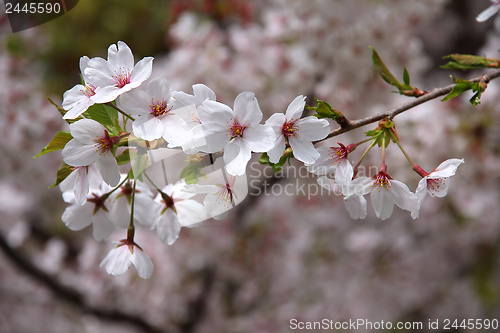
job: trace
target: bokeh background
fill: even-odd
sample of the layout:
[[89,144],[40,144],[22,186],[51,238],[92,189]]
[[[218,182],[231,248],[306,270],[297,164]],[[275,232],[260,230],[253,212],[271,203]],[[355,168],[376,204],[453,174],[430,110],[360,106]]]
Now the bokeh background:
[[[106,57],[107,47],[121,39],[131,47],[137,60],[154,55],[154,75],[168,78],[174,90],[191,91],[191,85],[203,82],[214,90],[219,101],[230,105],[240,91],[254,91],[266,118],[274,112],[283,112],[294,97],[301,94],[326,100],[352,120],[386,110],[407,101],[378,77],[372,66],[369,46],[373,46],[398,77],[406,65],[414,85],[427,90],[451,83],[450,74],[466,78],[482,72],[452,72],[438,68],[446,62],[441,57],[451,53],[467,53],[497,57],[500,46],[500,21],[494,18],[480,25],[474,17],[491,4],[486,0],[251,0],[147,0],[82,0],[66,15],[38,27],[12,35],[6,15],[0,15],[0,159],[0,232],[7,245],[0,253],[0,332],[93,332],[288,332],[291,318],[303,321],[364,319],[379,322],[417,321],[426,324],[429,319],[500,319],[500,125],[499,84],[491,82],[478,107],[470,106],[465,95],[449,102],[431,101],[395,118],[400,139],[415,162],[429,172],[447,158],[464,158],[445,199],[426,198],[417,221],[397,207],[390,220],[377,220],[370,206],[366,220],[351,220],[341,200],[332,195],[279,195],[279,186],[316,183],[314,176],[303,173],[299,180],[286,171],[261,196],[250,196],[223,221],[206,221],[201,227],[183,230],[174,246],[165,246],[153,233],[143,230],[137,235],[156,266],[151,280],[139,279],[131,268],[124,276],[110,277],[98,265],[112,246],[109,242],[95,242],[89,230],[70,232],[60,220],[65,205],[57,188],[49,190],[62,159],[58,152],[35,159],[31,158],[60,130],[68,128],[47,97],[60,104],[63,92],[79,82],[78,60],[82,55]],[[388,173],[415,189],[419,179],[396,147],[388,148]],[[329,140],[329,144],[358,142],[372,125]],[[380,165],[380,152],[376,149],[367,157],[364,166]],[[18,265],[27,260],[40,270],[30,275]],[[266,169],[252,163],[252,180]],[[70,289],[51,289],[49,280]],[[351,155],[354,162],[363,151],[356,151]]]

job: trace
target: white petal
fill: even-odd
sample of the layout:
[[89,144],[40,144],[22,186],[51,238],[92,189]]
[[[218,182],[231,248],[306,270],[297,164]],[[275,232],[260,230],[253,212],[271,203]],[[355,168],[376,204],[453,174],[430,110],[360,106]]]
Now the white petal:
[[203,221],[208,218],[206,208],[200,203],[196,201],[192,200],[185,200],[174,203],[178,213],[179,223],[183,226],[187,226],[195,224]]
[[414,210],[413,210],[411,215],[413,219],[415,219],[419,217],[419,211],[422,203],[427,193],[427,177],[425,177],[420,180],[415,193],[417,202]]
[[314,164],[305,164],[308,165],[307,169],[308,171],[317,175],[326,175],[335,170],[338,165],[330,154],[330,151],[334,150],[330,147],[318,147],[316,149],[320,155]]
[[374,184],[374,179],[370,177],[360,177],[355,179],[347,185],[344,189],[343,195],[347,198],[354,195],[361,196],[371,192],[373,184]]
[[293,156],[297,159],[305,163],[312,164],[318,159],[320,155],[314,147],[314,146],[311,142],[303,141],[297,138],[290,137],[289,140],[290,145],[293,151]]
[[81,119],[69,125],[70,132],[73,137],[80,142],[84,144],[94,144],[96,137],[100,137],[104,135],[105,127],[96,121],[91,119]]
[[367,204],[366,199],[362,196],[352,196],[349,198],[344,200],[345,205],[352,219],[362,219],[366,218],[367,212]]
[[153,58],[151,57],[145,57],[136,64],[132,71],[131,76],[131,83],[135,83],[136,84],[132,85],[134,87],[139,85],[150,77],[152,72]]
[[[126,196],[121,196],[115,198],[112,203],[110,211],[111,217],[111,221],[117,229],[124,229],[128,228],[130,219],[130,207],[127,200]],[[136,198],[137,200],[137,193]]]
[[479,22],[483,22],[487,20],[497,13],[500,9],[500,6],[495,4],[492,5],[482,12],[476,17],[476,20]]
[[131,50],[125,42],[119,41],[117,45],[113,44],[109,46],[108,51],[108,62],[111,66],[120,68],[124,68],[127,70],[131,70],[134,65],[134,60],[133,55]]
[[428,177],[431,178],[436,178],[449,177],[455,175],[457,169],[460,164],[464,163],[464,159],[448,159],[440,164],[434,171],[430,173]]
[[108,152],[108,153],[99,156],[99,157],[96,161],[96,166],[101,174],[104,181],[109,185],[113,187],[119,184],[120,179],[120,175],[118,165],[116,160],[112,153]]
[[192,86],[194,94],[196,98],[197,102],[197,106],[199,106],[203,101],[207,99],[216,101],[216,96],[215,94],[210,88],[203,84],[196,84]]
[[113,275],[121,275],[125,273],[132,264],[130,260],[131,254],[127,245],[123,245],[110,251],[106,257],[103,260],[100,265],[100,267],[105,266],[107,273]]
[[177,216],[172,209],[167,209],[163,214],[158,217],[158,220],[155,225],[158,234],[161,240],[166,244],[171,245],[175,242],[179,235],[181,227]]
[[125,92],[125,90],[121,91],[118,87],[114,86],[114,80],[110,85],[106,86],[104,86],[96,91],[95,95],[93,97],[92,95],[92,100],[96,103],[107,103],[112,101],[116,99],[121,93]]
[[282,129],[284,124],[287,119],[284,114],[280,113],[275,113],[269,117],[266,121],[265,124],[271,126],[277,135],[282,134]]
[[255,152],[265,152],[269,150],[274,147],[276,140],[276,135],[272,127],[265,125],[257,124],[246,129],[245,130],[243,136],[248,143],[250,149]]
[[262,119],[263,114],[259,107],[258,102],[253,92],[241,92],[236,98],[234,104],[234,111],[235,117],[239,122],[242,126],[248,126],[252,124],[258,124]]
[[125,93],[119,96],[117,100],[117,106],[123,111],[131,115],[145,115],[151,113],[151,109],[149,106],[150,101],[147,99],[145,91],[140,89],[136,89]]
[[351,164],[347,159],[343,158],[338,162],[337,167],[335,173],[335,181],[340,185],[346,185],[350,183],[354,174],[352,165]]
[[405,210],[412,212],[417,208],[418,204],[418,199],[416,195],[410,191],[407,185],[399,181],[395,180],[391,180],[391,186],[389,191],[393,197],[393,200],[396,205]]
[[271,149],[267,151],[267,153],[269,157],[269,161],[272,163],[278,163],[285,150],[286,147],[285,142],[285,138],[282,134],[275,143],[275,146]]
[[285,115],[288,120],[296,119],[300,119],[304,110],[305,104],[305,96],[299,95],[293,100],[287,108]]
[[227,172],[232,175],[242,175],[245,173],[247,164],[251,157],[251,150],[247,143],[244,139],[239,138],[235,138],[228,143],[224,148],[224,153],[223,157]]
[[133,254],[130,256],[130,260],[137,270],[138,276],[144,279],[149,279],[153,273],[154,267],[152,262],[150,258],[143,251],[136,247],[134,247]]
[[134,135],[148,141],[159,139],[163,134],[165,130],[165,126],[160,117],[156,117],[150,113],[146,115],[140,116],[133,122],[132,126]]
[[447,195],[448,190],[449,186],[450,178],[446,177],[448,178],[442,178],[434,179],[428,178],[427,181],[427,192],[433,197],[443,197]]
[[162,135],[164,139],[168,142],[168,148],[178,147],[183,145],[191,140],[192,136],[192,132],[184,120],[180,117],[176,115],[166,115],[162,120],[164,127],[164,131]]
[[325,188],[332,192],[337,196],[342,195],[342,190],[335,181],[324,176],[322,176],[317,179],[318,184],[324,188]]
[[319,119],[313,116],[309,116],[301,119],[296,122],[296,124],[298,127],[297,134],[299,139],[306,141],[317,141],[325,138],[330,132],[330,128],[328,120],[324,119]]
[[61,153],[63,157],[64,162],[72,166],[86,166],[94,162],[99,157],[95,144],[84,145],[75,139],[71,139],[66,145],[63,149]]
[[202,123],[209,122],[218,122],[222,124],[232,124],[233,121],[234,113],[229,106],[212,100],[205,100],[202,104],[198,109],[198,116]]
[[110,221],[108,217],[108,213],[103,210],[104,209],[99,209],[94,215],[92,220],[93,230],[93,236],[95,240],[100,241],[108,238],[113,232],[115,228],[111,221]]
[[93,215],[94,204],[88,202],[83,205],[79,205],[75,204],[70,206],[66,208],[62,215],[61,219],[70,230],[78,231],[83,229],[91,224]]
[[163,99],[164,101],[169,102],[171,95],[171,90],[169,82],[164,78],[153,78],[148,84],[146,88],[146,95],[149,102],[152,100]]
[[107,61],[102,58],[97,57],[90,59],[88,63],[88,67],[84,71],[84,73],[89,79],[92,84],[98,87],[114,86],[113,73],[110,69]]
[[376,214],[377,218],[384,220],[392,216],[394,206],[393,197],[389,192],[390,190],[384,187],[380,188],[374,188],[371,193],[371,197],[372,205]]
[[75,202],[80,205],[84,204],[87,200],[87,196],[89,192],[89,183],[87,177],[87,171],[85,167],[79,167],[76,171],[75,183],[74,186]]
[[227,143],[229,142],[230,138],[230,134],[229,129],[226,124],[215,121],[209,121],[211,122],[206,122],[200,125],[200,128],[203,134],[202,135],[207,145],[199,148],[200,150],[209,153],[213,153],[222,150]]

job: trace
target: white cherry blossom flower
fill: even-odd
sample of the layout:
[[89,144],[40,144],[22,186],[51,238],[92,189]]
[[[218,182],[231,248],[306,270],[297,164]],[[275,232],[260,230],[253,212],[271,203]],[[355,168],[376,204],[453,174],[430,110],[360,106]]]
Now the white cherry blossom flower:
[[266,125],[272,126],[277,138],[273,148],[267,152],[271,163],[277,163],[283,154],[286,148],[286,143],[289,143],[293,151],[294,157],[305,163],[312,164],[321,156],[314,147],[312,142],[325,138],[329,132],[329,122],[325,119],[319,119],[313,116],[301,118],[305,104],[305,97],[299,94],[290,104],[287,109],[285,114],[279,113],[275,113],[266,121]]
[[479,14],[475,19],[479,22],[483,22],[487,20],[500,11],[500,0],[490,0],[492,4],[492,5]]
[[[180,91],[172,91],[172,104],[175,109],[179,109],[183,108],[184,112],[178,112],[177,114],[183,118],[190,127],[193,127],[201,123],[196,110],[205,100],[209,100],[216,101],[216,95],[210,88],[203,84],[196,84],[192,86],[193,90],[193,95]],[[184,107],[194,106],[194,108],[186,108]]]
[[345,205],[352,219],[362,219],[366,218],[367,212],[367,203],[365,198],[361,195],[352,195],[346,198],[343,194],[343,189],[346,184],[340,185],[335,181],[326,177],[327,176],[322,176],[317,179],[319,185],[327,189],[332,192],[337,196],[342,196]]
[[353,180],[345,189],[343,194],[346,196],[346,200],[353,196],[361,196],[370,193],[372,204],[377,217],[384,220],[390,217],[393,211],[394,205],[396,205],[405,210],[412,212],[415,210],[418,204],[416,195],[409,190],[408,186],[401,182],[395,180],[384,171],[380,171],[375,177],[361,177]]
[[159,207],[158,216],[155,221],[153,227],[157,232],[161,240],[168,245],[172,245],[178,237],[182,226],[189,226],[201,222],[207,218],[207,213],[205,207],[200,203],[192,199],[196,194],[184,191],[186,185],[184,181],[180,181],[175,184],[168,184],[157,197],[156,201]]
[[85,70],[88,66],[89,59],[86,55],[80,58],[80,68],[83,80],[84,80],[84,85],[80,84],[75,85],[74,87],[68,90],[63,94],[63,98],[62,107],[67,111],[63,117],[63,119],[74,119],[78,117],[82,114],[91,106],[95,104],[94,97],[96,93],[97,87],[90,82],[89,76],[85,74]]
[[[416,191],[416,195],[418,199],[418,205],[416,210],[412,214],[412,218],[418,218],[421,204],[427,193],[428,194],[433,197],[443,197],[447,195],[449,184],[449,180],[451,176],[455,175],[457,169],[460,164],[464,163],[464,159],[448,159],[440,164],[436,169],[422,178],[419,183]],[[426,171],[420,170],[423,174]]]
[[96,85],[99,89],[93,97],[94,103],[106,103],[114,100],[121,94],[137,87],[150,77],[152,70],[153,57],[146,57],[141,60],[134,66],[134,58],[132,52],[126,43],[119,41],[117,45],[113,44],[108,48],[108,60],[98,57],[90,59],[88,63],[88,67],[84,71],[92,83]]
[[263,116],[253,92],[242,92],[236,98],[234,104],[234,111],[229,107],[221,103],[206,99],[198,109],[199,117],[202,123],[200,126],[207,144],[199,150],[209,153],[213,153],[224,149],[224,153],[223,157],[228,173],[232,175],[242,175],[245,173],[247,164],[251,157],[251,151],[258,152],[266,152],[274,146],[275,139],[275,135],[273,130],[270,126],[259,124]]
[[335,181],[337,184],[346,185],[351,181],[354,174],[352,166],[348,159],[348,155],[353,149],[353,145],[345,146],[339,142],[339,147],[320,147],[316,150],[319,152],[320,156],[314,164],[310,164],[307,168],[309,172],[313,173],[320,176],[326,175],[335,170]]
[[120,241],[118,246],[111,250],[101,263],[100,267],[104,266],[108,274],[115,275],[123,275],[130,267],[132,264],[137,269],[138,276],[144,279],[149,279],[153,273],[154,267],[152,261],[136,243],[124,239]]
[[68,142],[62,151],[63,161],[69,165],[77,167],[83,166],[87,166],[95,162],[97,168],[101,174],[104,181],[111,186],[116,186],[119,182],[120,176],[117,163],[112,151],[113,146],[119,141],[119,137],[110,137],[105,127],[96,121],[89,119],[83,119],[69,125],[70,131],[73,139]]
[[96,240],[100,241],[108,238],[116,229],[109,213],[107,196],[103,192],[102,190],[93,190],[87,197],[86,202],[82,205],[74,203],[66,208],[62,215],[62,220],[70,230],[78,231],[92,225],[93,229],[93,235]]
[[137,117],[132,125],[134,135],[145,140],[151,141],[162,137],[169,143],[169,147],[175,147],[180,146],[191,139],[191,132],[185,121],[179,116],[175,114],[174,106],[172,105],[170,84],[165,78],[155,78],[150,81],[144,89],[136,89],[122,95],[118,99],[117,104],[121,109]]

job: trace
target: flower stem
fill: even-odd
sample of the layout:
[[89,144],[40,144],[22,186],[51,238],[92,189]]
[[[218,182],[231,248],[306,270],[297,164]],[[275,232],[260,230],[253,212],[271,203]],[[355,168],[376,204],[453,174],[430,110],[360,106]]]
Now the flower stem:
[[377,140],[373,139],[370,145],[363,153],[360,159],[354,167],[353,169],[354,171],[353,178],[355,178],[358,170],[358,168],[361,163],[367,154],[374,145],[375,145],[376,141]]
[[147,178],[150,183],[158,192],[163,193],[156,185],[146,173],[144,171],[143,175]]
[[104,197],[106,199],[114,192],[118,189],[122,187],[121,186],[129,179],[128,175],[124,180],[109,192],[103,195],[102,197]]
[[400,143],[398,139],[394,134],[392,131],[389,131],[390,134],[395,143],[396,143],[406,158],[413,168],[416,166],[404,149]]
[[113,108],[123,115],[124,116],[133,121],[135,121],[135,118],[131,117],[131,116],[120,109],[115,105],[113,103],[110,102],[106,104],[110,106]]
[[131,203],[131,208],[130,221],[129,226],[127,230],[127,239],[128,241],[133,243],[134,236],[135,232],[134,221],[134,211],[135,201],[136,185],[137,181],[135,179],[134,182]]

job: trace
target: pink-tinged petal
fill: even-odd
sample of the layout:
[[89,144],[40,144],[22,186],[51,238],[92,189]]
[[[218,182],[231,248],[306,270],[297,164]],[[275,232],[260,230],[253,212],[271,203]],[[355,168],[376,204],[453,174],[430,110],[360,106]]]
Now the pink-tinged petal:
[[168,142],[168,148],[178,147],[183,145],[187,142],[191,140],[192,136],[192,132],[184,120],[180,117],[176,115],[168,115],[163,117],[162,121],[164,126],[164,131],[162,134],[163,138]]
[[297,138],[290,137],[289,140],[290,145],[293,151],[293,154],[295,158],[303,162],[308,164],[312,164],[318,159],[320,155],[314,147],[314,145],[310,142],[303,141]]
[[329,154],[332,149],[324,146],[316,148],[320,156],[314,164],[307,164],[307,170],[310,172],[320,176],[325,175],[336,169],[338,165]]
[[117,106],[123,111],[131,115],[145,115],[151,113],[151,109],[148,105],[152,102],[147,99],[145,91],[138,89],[136,89],[125,93],[119,96],[117,100]]
[[383,188],[377,189],[376,187],[371,193],[371,197],[372,205],[376,214],[377,218],[384,220],[390,218],[393,212],[394,204],[393,200],[393,196],[390,194],[389,189]]
[[269,161],[272,163],[278,163],[285,150],[286,146],[285,143],[285,139],[283,135],[281,135],[275,143],[274,147],[267,151],[267,155],[269,156]]
[[153,273],[154,267],[152,262],[150,258],[143,251],[136,247],[134,247],[133,254],[130,256],[130,260],[135,267],[139,277],[145,279],[149,279]]
[[113,275],[121,275],[125,273],[132,264],[130,260],[131,254],[129,249],[127,245],[123,245],[111,250],[101,263],[100,266],[101,267],[105,266],[107,273]]
[[82,84],[78,84],[66,91],[63,95],[63,100],[62,105],[63,109],[68,110],[72,109],[75,106],[86,99],[89,99],[89,97],[85,96],[83,92],[84,90],[85,92],[85,86],[81,85]]
[[300,140],[307,141],[315,141],[323,139],[329,134],[330,128],[328,120],[324,119],[319,119],[313,116],[309,116],[301,119],[296,122],[296,124],[298,127],[297,133]]
[[[226,124],[214,121],[210,121],[202,124],[201,125],[202,136],[206,142],[204,147],[199,147],[200,151],[209,153],[213,153],[222,150],[227,143],[229,142],[230,138],[230,132],[229,128]],[[200,134],[198,132],[198,137]]]
[[416,195],[410,191],[407,185],[399,181],[395,180],[391,180],[391,186],[389,191],[393,198],[392,200],[396,205],[402,209],[412,212],[417,209],[418,203],[418,199]]
[[351,196],[351,197],[344,200],[345,205],[352,219],[365,219],[367,215],[367,204],[366,199],[362,196]]
[[100,103],[102,104],[110,102],[116,99],[121,93],[120,89],[117,87],[113,85],[108,85],[96,90],[96,95],[92,96],[92,100],[96,103]]
[[171,94],[171,102],[174,110],[187,106],[188,106],[192,105],[196,107],[202,104],[197,105],[196,98],[195,96],[186,93],[181,91],[173,91]]
[[172,209],[167,209],[163,214],[158,217],[158,221],[155,225],[158,235],[163,242],[169,245],[171,245],[175,242],[179,235],[181,227],[177,216]]
[[109,185],[113,187],[117,186],[120,180],[120,175],[118,165],[116,160],[112,153],[108,152],[108,153],[99,156],[99,157],[96,161],[96,166],[101,174],[104,181]]
[[182,226],[189,226],[203,221],[208,218],[207,213],[205,206],[198,202],[193,200],[183,200],[175,203],[175,206],[177,210],[178,214],[179,221]]
[[83,205],[77,205],[75,204],[67,207],[63,213],[61,218],[63,222],[70,230],[77,231],[81,230],[90,225],[92,221],[94,206],[92,203],[88,202]]
[[202,123],[209,122],[218,122],[224,124],[228,127],[233,123],[234,112],[232,111],[230,107],[224,104],[215,101],[209,100],[205,100],[202,104],[198,109],[198,114],[199,118]]
[[123,68],[130,71],[134,66],[134,58],[131,50],[125,42],[119,41],[117,45],[113,44],[109,46],[108,51],[108,63],[115,68]]
[[194,95],[196,98],[196,105],[198,106],[200,105],[207,99],[216,101],[216,96],[215,94],[210,88],[203,84],[196,84],[192,86]]
[[94,144],[96,137],[100,137],[104,135],[105,127],[96,121],[89,119],[83,119],[75,122],[69,125],[70,132],[73,137],[78,141],[83,144]]
[[346,186],[343,191],[343,195],[347,198],[354,195],[361,196],[371,192],[374,182],[373,178],[369,177],[360,177],[355,179]]
[[343,158],[338,162],[337,167],[335,173],[335,181],[340,185],[346,185],[351,182],[354,174],[353,168],[351,164],[347,159]]
[[237,138],[230,141],[224,148],[224,153],[223,157],[227,172],[232,175],[243,175],[246,171],[246,167],[251,157],[251,150],[246,141],[239,138]]
[[448,190],[449,186],[450,178],[446,177],[448,178],[439,178],[435,179],[429,178],[427,180],[427,192],[433,197],[443,197],[447,195]]
[[263,115],[261,111],[254,93],[250,92],[241,92],[236,98],[234,104],[234,111],[235,117],[241,125],[245,126],[249,126],[252,124],[258,124],[262,119]]
[[136,64],[131,73],[131,83],[137,82],[138,84],[134,87],[139,86],[139,85],[150,77],[152,72],[153,58],[151,57],[145,57]]
[[89,184],[87,176],[87,171],[85,167],[79,167],[75,172],[77,173],[76,174],[74,186],[75,202],[80,205],[83,205],[87,200],[87,196],[89,192]]
[[92,221],[93,229],[93,236],[95,240],[100,241],[108,238],[112,234],[115,229],[114,225],[111,222],[108,218],[107,214],[104,210],[100,209],[94,214]]
[[89,60],[90,60],[87,56],[83,56],[80,58],[79,65],[80,71],[82,76],[85,83],[89,83],[89,79],[87,75],[85,74],[85,70],[88,66]]
[[487,20],[497,13],[500,9],[500,6],[496,4],[492,4],[492,5],[482,12],[476,17],[476,20],[479,22],[483,22]]
[[305,97],[301,95],[299,95],[293,100],[287,108],[286,113],[285,111],[286,119],[290,120],[294,119],[298,119],[301,117],[304,110],[305,104]]
[[414,219],[419,217],[419,210],[422,203],[428,191],[427,190],[427,177],[424,177],[419,181],[415,194],[417,198],[417,204],[415,209],[412,213],[412,216]]
[[219,197],[219,192],[207,194],[204,200],[204,205],[209,215],[216,219],[223,219],[227,215],[228,211],[233,207],[230,200],[221,200]]
[[147,115],[140,116],[133,122],[132,126],[134,135],[148,141],[159,139],[163,134],[165,130],[164,122],[160,118],[155,116],[151,114],[145,114]]
[[97,87],[104,87],[116,84],[113,79],[113,72],[110,70],[108,62],[102,58],[97,57],[89,60],[88,63],[88,67],[84,71],[84,73],[92,84]]
[[99,155],[96,149],[95,145],[84,145],[75,139],[71,139],[66,145],[63,149],[61,153],[65,163],[72,166],[86,166],[96,161]]
[[247,141],[248,145],[252,151],[257,152],[265,152],[273,148],[277,139],[276,135],[272,127],[266,125],[258,124],[248,128],[244,130],[243,138]]
[[266,120],[265,125],[271,126],[277,135],[275,136],[282,135],[282,131],[284,123],[286,122],[286,118],[284,114],[280,113],[275,113],[272,115]]
[[64,114],[63,119],[75,119],[77,118],[85,112],[91,106],[95,104],[94,101],[89,98],[85,96],[81,99],[79,103],[70,108],[69,111]]
[[[129,226],[130,218],[130,207],[127,199],[125,196],[121,196],[115,198],[112,203],[111,208],[107,206],[110,211],[111,218],[110,219],[111,221],[117,229],[125,229]],[[134,215],[135,218],[135,212]]]
[[429,174],[428,178],[439,178],[450,177],[454,175],[455,175],[457,169],[460,164],[464,163],[464,159],[448,159],[440,164],[434,171]]
[[163,78],[154,78],[147,84],[146,89],[146,95],[147,99],[151,104],[151,101],[162,100],[162,99],[167,102],[170,100],[171,94],[171,90],[169,82]]

